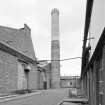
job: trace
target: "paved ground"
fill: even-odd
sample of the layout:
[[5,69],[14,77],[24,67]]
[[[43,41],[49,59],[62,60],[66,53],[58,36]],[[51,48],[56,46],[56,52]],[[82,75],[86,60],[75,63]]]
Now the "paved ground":
[[70,103],[66,103],[66,102],[62,105],[80,105],[82,104]]
[[0,104],[1,105],[58,105],[59,102],[65,97],[67,97],[67,90],[66,89],[62,89],[56,90],[58,89],[54,90],[50,90],[42,91],[38,93],[36,93],[31,96],[23,97],[23,95],[20,99],[19,96],[17,99],[16,97],[11,100],[5,101],[1,103]]
[[[68,96],[68,89],[53,89],[55,90],[51,89],[53,90],[44,90],[30,94],[26,95],[22,95],[17,97],[11,98],[6,98],[5,100],[4,98],[4,102],[0,102],[0,105],[58,105],[58,102],[59,104],[61,100],[65,98],[68,98],[69,94]],[[75,104],[71,103],[67,104],[69,103],[65,103],[64,105],[81,105],[79,104]],[[0,101],[3,101],[3,100],[1,100]]]
[[[88,99],[87,98],[83,98],[73,97],[71,98],[69,98],[63,99],[60,105],[86,105],[88,104]],[[71,103],[72,101],[72,104]],[[77,103],[79,104],[76,104]]]

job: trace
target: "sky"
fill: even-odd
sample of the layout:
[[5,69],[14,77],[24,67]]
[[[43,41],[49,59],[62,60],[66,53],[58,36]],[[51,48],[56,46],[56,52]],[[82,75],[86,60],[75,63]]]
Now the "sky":
[[[24,23],[26,23],[31,29],[31,34],[35,52],[35,54],[38,60],[47,60],[51,59],[51,11],[54,7],[55,8],[59,9],[60,27],[60,59],[65,59],[77,57],[81,57],[82,53],[83,34],[84,32],[85,14],[86,4],[86,0],[0,0],[0,25],[10,27],[16,28],[20,28],[24,27]],[[81,69],[81,59],[77,59],[73,60],[69,60],[60,62],[60,66],[61,72],[60,70],[61,75],[80,75]]]

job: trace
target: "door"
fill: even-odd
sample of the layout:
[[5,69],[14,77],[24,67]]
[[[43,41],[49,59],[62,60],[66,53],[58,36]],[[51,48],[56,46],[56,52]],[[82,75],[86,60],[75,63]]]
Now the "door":
[[26,74],[24,70],[24,64],[22,62],[18,62],[18,88],[19,90],[23,89],[27,89],[27,78]]

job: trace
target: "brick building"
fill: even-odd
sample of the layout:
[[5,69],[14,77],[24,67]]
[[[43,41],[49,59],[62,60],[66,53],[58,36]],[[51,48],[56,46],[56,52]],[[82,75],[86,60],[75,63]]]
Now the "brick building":
[[63,88],[75,88],[80,89],[81,88],[80,81],[80,77],[76,76],[61,76],[60,79],[60,87]]
[[105,103],[105,7],[105,0],[87,0],[86,14],[85,25],[84,34],[83,45],[82,62],[81,80],[82,84],[82,88],[85,92],[89,99],[89,105],[104,105]]
[[31,37],[31,31],[29,27],[28,27],[25,23],[24,28],[17,29],[1,26],[0,27],[0,93],[7,93],[15,90],[28,89],[36,89],[37,87],[37,72],[36,59],[32,42]]
[[38,89],[47,89],[51,88],[51,63],[44,62],[43,64],[39,63],[41,64],[38,64]]

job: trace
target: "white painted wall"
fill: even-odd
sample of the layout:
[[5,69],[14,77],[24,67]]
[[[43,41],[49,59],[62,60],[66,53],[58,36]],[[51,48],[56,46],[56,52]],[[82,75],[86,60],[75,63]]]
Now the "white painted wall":
[[100,37],[105,26],[105,0],[94,0],[93,5],[92,13],[90,25],[89,30],[89,35],[90,39],[92,37],[94,37],[94,39],[91,39],[90,42],[91,47],[90,58],[91,58],[94,51],[96,47],[98,41]]

